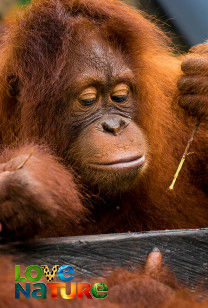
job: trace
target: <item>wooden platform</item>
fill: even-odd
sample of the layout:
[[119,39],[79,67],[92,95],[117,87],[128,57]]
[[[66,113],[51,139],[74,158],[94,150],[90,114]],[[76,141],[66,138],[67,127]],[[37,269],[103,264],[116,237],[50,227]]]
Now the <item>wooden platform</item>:
[[135,233],[116,234],[92,236],[72,237],[44,239],[21,243],[0,244],[0,254],[12,254],[16,264],[58,265],[69,264],[75,269],[76,277],[87,278],[102,274],[103,268],[111,269],[119,266],[134,269],[138,263],[143,264],[149,252],[155,247],[159,248],[163,255],[164,262],[170,267],[180,281],[189,286],[193,286],[201,281],[208,281],[208,229],[199,229],[195,230],[176,230]]

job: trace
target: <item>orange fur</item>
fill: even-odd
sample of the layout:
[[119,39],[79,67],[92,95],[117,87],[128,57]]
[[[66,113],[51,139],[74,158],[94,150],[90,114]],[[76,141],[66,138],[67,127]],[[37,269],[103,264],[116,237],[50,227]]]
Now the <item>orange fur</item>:
[[[101,6],[97,0],[49,0],[34,1],[29,9],[23,10],[8,19],[0,55],[1,59],[0,70],[0,114],[1,138],[3,146],[21,143],[28,139],[38,143],[45,142],[65,160],[66,154],[67,134],[62,134],[64,130],[61,113],[57,113],[56,102],[63,102],[70,70],[66,70],[74,32],[78,36],[88,34],[94,26],[118,49],[125,55],[130,55],[129,62],[133,69],[138,82],[138,124],[144,131],[147,137],[149,146],[149,166],[136,187],[113,203],[120,208],[119,216],[115,207],[110,209],[106,208],[105,213],[96,218],[98,224],[89,225],[85,224],[86,229],[84,233],[96,233],[149,230],[153,229],[206,227],[208,218],[208,213],[206,208],[207,198],[204,188],[207,178],[204,168],[207,164],[206,125],[201,125],[198,135],[192,146],[192,150],[196,154],[189,157],[182,171],[174,191],[169,193],[168,189],[193,126],[188,121],[185,123],[178,110],[179,116],[171,107],[176,90],[177,79],[180,74],[180,62],[169,47],[169,42],[165,34],[161,31],[142,14],[118,1],[103,1]],[[16,101],[17,82],[21,84],[21,92]],[[51,184],[51,193],[57,188]],[[115,220],[110,219],[115,215]]]
[[[65,0],[34,0],[28,9],[18,11],[5,22],[5,31],[1,41],[0,58],[0,142],[2,146],[0,184],[0,220],[15,237],[34,236],[38,237],[111,232],[119,232],[174,228],[195,228],[207,226],[208,217],[207,204],[207,125],[203,122],[191,150],[196,154],[188,157],[174,191],[167,191],[194,124],[188,118],[185,122],[181,110],[176,106],[177,111],[172,108],[173,99],[177,93],[176,84],[181,73],[180,68],[181,61],[175,54],[166,35],[142,13],[116,0]],[[74,37],[85,39],[97,30],[110,46],[125,57],[135,75],[138,91],[136,122],[146,135],[149,148],[149,166],[138,182],[129,191],[113,200],[113,204],[110,208],[104,203],[89,223],[86,219],[96,197],[90,192],[91,204],[90,210],[80,193],[82,186],[75,184],[74,172],[66,161],[71,152],[67,142],[69,136],[65,132],[64,121],[69,114],[61,109],[66,106],[70,77],[69,59],[73,56]],[[79,302],[73,302],[73,307],[126,307],[127,303],[133,307],[206,307],[208,302],[198,304],[198,296],[180,287],[171,276],[163,275],[163,271],[156,275],[118,270],[105,278],[113,293],[107,301]],[[3,259],[1,265],[6,274],[0,273],[6,279],[5,288],[1,288],[1,307],[7,307],[12,305],[6,293],[10,283],[7,261]],[[52,307],[51,302],[33,301],[28,302],[20,300],[21,306]],[[67,302],[52,303],[58,307],[71,304]],[[195,106],[195,113],[198,114],[200,106]],[[121,283],[121,279],[126,279],[126,284]],[[24,168],[17,169],[22,163]],[[24,163],[32,151],[31,157]],[[77,182],[82,182],[78,176]],[[21,228],[17,225],[21,222]]]

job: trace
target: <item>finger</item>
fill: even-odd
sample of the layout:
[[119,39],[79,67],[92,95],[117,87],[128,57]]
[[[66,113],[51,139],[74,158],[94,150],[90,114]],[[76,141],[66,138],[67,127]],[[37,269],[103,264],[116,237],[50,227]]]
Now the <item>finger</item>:
[[196,56],[194,57],[187,57],[187,58],[183,60],[181,67],[182,70],[185,74],[190,75],[195,75],[199,74],[199,75],[203,74],[205,76],[207,75],[208,77],[208,57],[200,57]]
[[178,105],[187,111],[189,115],[194,116],[200,119],[208,116],[208,97],[205,95],[183,95],[178,97]]
[[183,75],[178,79],[177,86],[179,90],[183,93],[192,94],[208,94],[208,77],[194,76],[189,76]]
[[145,267],[145,273],[148,274],[154,275],[156,274],[160,271],[162,263],[162,256],[158,248],[154,248],[153,250],[148,256]]
[[202,43],[204,44],[199,44],[192,47],[189,51],[190,52],[199,54],[204,55],[202,54],[207,55],[208,55],[208,43]]

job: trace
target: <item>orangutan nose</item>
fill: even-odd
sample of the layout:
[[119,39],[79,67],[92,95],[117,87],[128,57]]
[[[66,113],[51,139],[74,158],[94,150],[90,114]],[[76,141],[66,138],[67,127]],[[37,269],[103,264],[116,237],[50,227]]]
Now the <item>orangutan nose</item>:
[[115,135],[118,135],[128,124],[126,120],[120,116],[110,116],[103,118],[100,124],[102,128],[103,132]]

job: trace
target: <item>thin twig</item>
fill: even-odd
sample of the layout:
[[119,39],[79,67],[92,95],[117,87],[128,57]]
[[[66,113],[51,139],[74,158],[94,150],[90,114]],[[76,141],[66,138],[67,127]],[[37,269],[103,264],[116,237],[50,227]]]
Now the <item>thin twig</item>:
[[169,185],[169,190],[173,190],[174,188],[175,183],[181,170],[186,158],[190,153],[188,153],[190,147],[193,141],[195,135],[198,129],[200,124],[200,120],[198,120],[193,131],[191,136],[190,139],[189,139],[183,155],[180,162],[175,174],[172,182],[170,186]]
[[24,167],[25,163],[26,164],[33,154],[34,150],[32,148],[32,150],[29,154],[27,158],[26,158],[24,162],[19,165],[16,170],[18,170]]

